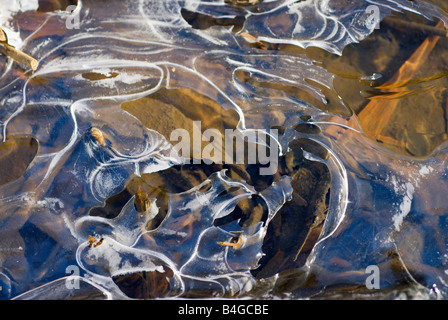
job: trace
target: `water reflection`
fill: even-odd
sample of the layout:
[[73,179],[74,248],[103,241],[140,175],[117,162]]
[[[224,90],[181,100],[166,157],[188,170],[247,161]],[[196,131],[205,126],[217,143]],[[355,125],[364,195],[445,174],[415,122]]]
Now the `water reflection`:
[[[89,1],[78,1],[80,28],[66,29],[67,14],[43,1],[39,10],[16,11],[12,17],[21,40],[20,49],[38,58],[41,67],[33,73],[1,56],[1,83],[2,167],[0,231],[0,286],[3,299],[69,298],[256,297],[324,298],[329,297],[446,297],[446,260],[447,168],[445,73],[439,61],[426,65],[433,55],[443,56],[447,40],[429,31],[436,28],[430,17],[447,24],[448,18],[436,3],[398,0],[375,1],[380,19],[395,12],[394,18],[429,26],[409,43],[398,36],[393,27],[376,30],[366,1],[149,1],[113,2]],[[194,164],[174,153],[170,133],[179,128],[193,132],[195,121],[201,121],[202,129],[231,130],[241,133],[278,129],[278,172],[267,177],[259,174],[262,163],[211,163],[193,152]],[[376,265],[381,275],[380,290],[366,288],[366,267]],[[79,290],[67,285],[67,268],[79,268]],[[420,126],[403,125],[400,120],[418,118]],[[246,145],[261,145],[264,141],[248,139]],[[420,117],[420,108],[429,113],[427,118]]]

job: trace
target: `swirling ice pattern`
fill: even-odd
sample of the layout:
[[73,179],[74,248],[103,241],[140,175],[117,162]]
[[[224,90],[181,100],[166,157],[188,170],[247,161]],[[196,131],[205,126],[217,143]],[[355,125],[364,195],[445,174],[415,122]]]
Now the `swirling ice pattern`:
[[[14,65],[8,63],[1,76],[1,120],[3,141],[14,135],[31,135],[39,141],[38,153],[24,174],[18,179],[0,187],[2,248],[0,275],[5,299],[69,298],[73,293],[67,285],[66,269],[69,264],[82,268],[84,276],[69,278],[82,282],[78,294],[95,292],[104,298],[127,298],[112,279],[121,275],[143,271],[171,272],[167,296],[178,296],[205,289],[213,296],[243,296],[253,288],[256,280],[249,271],[256,267],[262,255],[262,245],[269,223],[283,205],[290,200],[292,190],[289,177],[284,177],[260,193],[247,183],[229,178],[224,171],[213,174],[199,186],[183,193],[169,195],[169,214],[157,230],[146,231],[145,225],[159,210],[156,203],[149,208],[149,217],[140,218],[131,198],[116,218],[110,219],[88,215],[89,208],[102,205],[105,200],[122,190],[130,177],[163,170],[184,160],[171,154],[173,146],[161,134],[142,125],[140,121],[122,109],[120,104],[147,96],[163,88],[190,88],[215,100],[225,109],[235,110],[239,116],[239,130],[268,129],[272,123],[259,123],[253,112],[263,113],[270,105],[286,111],[285,127],[296,124],[300,115],[306,113],[324,130],[321,136],[288,131],[280,141],[283,150],[287,150],[288,142],[297,137],[312,139],[330,151],[327,161],[305,152],[307,159],[323,162],[328,166],[332,178],[329,210],[322,234],[305,266],[310,272],[322,268],[342,252],[335,249],[341,238],[364,237],[366,243],[377,243],[379,247],[398,246],[392,236],[403,228],[403,222],[409,217],[411,203],[426,219],[431,219],[427,196],[440,208],[447,208],[439,196],[446,188],[446,145],[428,160],[421,162],[388,154],[365,140],[353,119],[321,112],[308,102],[272,89],[261,89],[239,79],[236,73],[245,72],[258,81],[298,87],[325,103],[325,94],[308,79],[332,91],[332,75],[303,56],[275,55],[248,50],[244,40],[228,26],[216,26],[204,29],[193,28],[182,16],[182,9],[211,16],[245,16],[245,22],[240,32],[247,32],[261,41],[320,47],[339,54],[347,44],[361,40],[374,30],[366,21],[367,7],[371,4],[379,6],[381,17],[393,11],[407,10],[448,21],[447,17],[426,2],[398,0],[351,1],[349,6],[339,6],[337,1],[264,1],[256,10],[252,7],[238,8],[222,1],[162,1],[156,0],[118,1],[110,11],[108,2],[78,1],[80,29],[65,29],[67,15],[62,12],[45,14],[29,11],[14,16],[23,41],[21,47],[39,60],[40,66],[36,72],[20,74]],[[231,213],[239,200],[255,194],[261,195],[268,207],[268,220],[243,230],[236,223],[226,229],[212,225],[214,220]],[[346,222],[367,207],[380,209],[384,214],[378,235],[382,238],[374,242],[371,224],[364,222],[364,228],[348,228]],[[432,292],[427,283],[433,284],[444,294],[446,290],[445,260],[441,259],[425,276],[422,286]],[[243,246],[237,251],[216,245],[217,241],[228,241],[235,231],[244,231]],[[43,249],[24,242],[22,231],[39,232],[49,246]],[[90,134],[91,128],[100,128],[107,139],[102,147]],[[363,258],[353,258],[353,270],[359,270],[369,258],[373,264],[376,257],[367,255]],[[92,234],[102,235],[102,245],[89,247],[88,236]],[[24,250],[43,250],[45,259],[26,254]],[[324,286],[342,277],[329,278],[328,273],[319,279]],[[93,81],[81,75],[90,72],[103,76]],[[24,21],[34,21],[37,25],[29,31]],[[373,195],[378,189],[386,195],[380,199]],[[233,186],[233,192],[224,196],[219,195]],[[439,190],[427,185],[439,182]],[[407,260],[406,252],[401,252],[401,260]],[[228,71],[215,74],[213,68]],[[282,26],[275,21],[290,21]]]

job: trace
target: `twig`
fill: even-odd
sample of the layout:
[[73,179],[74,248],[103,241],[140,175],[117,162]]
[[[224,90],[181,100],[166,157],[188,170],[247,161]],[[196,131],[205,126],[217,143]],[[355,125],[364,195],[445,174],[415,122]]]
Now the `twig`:
[[6,34],[5,33],[1,27],[0,28],[0,42],[6,42],[7,40]]
[[261,2],[263,0],[225,0],[226,3],[231,3],[229,4],[235,5],[248,6],[255,5]]
[[1,43],[0,46],[0,52],[5,55],[10,57],[17,62],[22,64],[32,69],[33,71],[37,69],[39,64],[37,60],[25,53],[13,47],[6,43]]

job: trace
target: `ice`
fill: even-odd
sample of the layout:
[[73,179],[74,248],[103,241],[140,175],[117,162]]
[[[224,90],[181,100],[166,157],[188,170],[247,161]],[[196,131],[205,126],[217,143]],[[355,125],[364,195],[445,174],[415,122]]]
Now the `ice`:
[[18,1],[14,1],[6,2],[2,4],[2,8],[0,12],[0,24],[7,34],[8,36],[8,42],[15,47],[20,48],[23,41],[20,36],[20,32],[18,32],[12,24],[12,16],[18,12],[34,11],[38,9],[38,0],[20,0]]
[[[435,284],[439,297],[447,294],[446,236],[447,145],[442,145],[427,159],[414,159],[383,150],[365,137],[352,111],[335,92],[333,85],[334,75],[304,55],[266,50],[262,46],[283,44],[305,48],[314,46],[339,55],[348,44],[362,41],[375,30],[376,8],[380,19],[395,11],[406,11],[441,20],[448,26],[448,15],[435,6],[423,1],[389,0],[365,1],[267,0],[253,6],[239,7],[223,1],[150,0],[105,2],[84,0],[78,3],[80,28],[66,29],[67,11],[37,12],[34,1],[19,1],[24,5],[7,9],[0,22],[14,21],[6,31],[23,49],[38,59],[41,67],[33,73],[3,58],[0,79],[0,119],[2,140],[24,135],[34,137],[38,143],[38,152],[21,177],[0,186],[0,273],[1,299],[135,298],[215,296],[226,297],[249,297],[259,281],[252,273],[258,267],[266,249],[264,245],[278,212],[293,198],[292,178],[286,174],[277,176],[261,187],[243,176],[233,176],[231,170],[221,168],[211,173],[204,169],[196,186],[180,191],[169,191],[170,185],[150,185],[155,190],[148,209],[142,213],[135,207],[135,193],[120,202],[114,217],[92,215],[92,208],[103,208],[128,187],[132,179],[153,173],[163,174],[170,168],[183,165],[185,159],[174,155],[171,140],[122,108],[122,103],[130,103],[166,90],[188,89],[215,102],[223,110],[236,112],[240,132],[285,127],[279,141],[283,157],[293,139],[306,139],[328,153],[328,157],[303,149],[303,160],[325,164],[331,175],[328,209],[321,232],[295,279],[311,274],[318,283],[310,291],[321,292],[334,284],[363,285],[366,266],[376,263],[389,271],[392,263],[402,267],[421,293],[430,295]],[[266,220],[242,227],[237,219],[222,226],[213,223],[232,215],[239,201],[260,198],[267,208]],[[300,285],[290,290],[283,290],[281,284],[287,277],[267,279],[263,297],[272,289],[280,296],[303,297]],[[140,283],[145,276],[162,284],[159,292]],[[384,271],[383,284],[396,284],[398,280],[390,272]],[[194,111],[206,113],[205,119],[212,118],[203,99]],[[164,208],[163,199],[167,204],[166,216],[153,228],[148,227],[160,217]],[[68,267],[79,270],[79,274],[70,278],[66,271]],[[134,289],[126,286],[128,279],[140,284]],[[325,108],[330,97],[336,101],[331,110]],[[299,123],[312,131],[293,129]],[[80,283],[80,290],[69,286],[76,280]],[[362,79],[378,80],[377,73]],[[240,241],[237,248],[230,246],[236,238]]]

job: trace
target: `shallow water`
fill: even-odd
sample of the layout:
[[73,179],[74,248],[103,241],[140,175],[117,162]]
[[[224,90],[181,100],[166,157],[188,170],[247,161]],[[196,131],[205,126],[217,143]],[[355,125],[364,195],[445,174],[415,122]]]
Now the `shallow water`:
[[[0,294],[3,299],[115,299],[169,297],[340,298],[446,298],[448,288],[447,267],[447,162],[446,37],[438,34],[448,22],[447,6],[441,1],[265,1],[244,7],[229,1],[78,1],[74,14],[64,10],[70,1],[57,7],[54,2],[28,0],[19,8],[11,8],[10,19],[2,25],[16,46],[40,61],[35,73],[1,55],[0,97],[1,137]],[[194,147],[186,159],[175,153],[170,133],[179,128],[194,135],[196,128],[199,120],[203,132],[208,129],[246,134],[276,130],[278,145],[278,170],[272,175],[260,175],[261,163],[236,163],[212,163]],[[374,288],[369,287],[372,265],[378,276]],[[265,142],[255,138],[246,143],[260,147]]]

